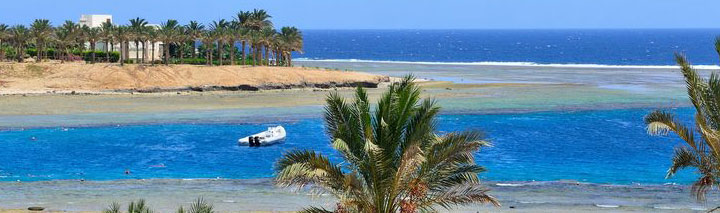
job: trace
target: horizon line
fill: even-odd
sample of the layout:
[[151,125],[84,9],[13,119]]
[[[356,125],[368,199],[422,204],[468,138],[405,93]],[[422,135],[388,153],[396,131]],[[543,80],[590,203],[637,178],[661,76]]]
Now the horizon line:
[[618,27],[616,28],[304,28],[298,27],[299,29],[304,30],[720,30],[720,27],[677,27],[675,28],[671,27],[653,28],[649,27],[627,28]]

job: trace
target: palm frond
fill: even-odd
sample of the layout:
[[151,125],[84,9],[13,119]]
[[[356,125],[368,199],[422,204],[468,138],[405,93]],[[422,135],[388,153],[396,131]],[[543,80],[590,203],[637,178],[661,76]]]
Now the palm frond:
[[151,213],[153,212],[148,205],[147,205],[145,200],[143,199],[141,199],[136,201],[130,202],[130,203],[128,207],[128,213]]
[[[310,185],[315,188],[320,188],[334,195],[338,200],[336,212],[390,212],[420,210],[430,210],[439,205],[449,208],[454,205],[462,205],[470,203],[489,203],[498,204],[496,199],[486,193],[487,189],[482,188],[477,174],[486,170],[475,163],[475,154],[481,147],[490,145],[479,131],[451,133],[441,137],[436,135],[436,117],[440,109],[432,98],[421,100],[419,85],[414,84],[414,76],[407,76],[401,80],[390,85],[380,97],[374,110],[371,111],[367,92],[361,88],[357,88],[352,101],[347,100],[337,92],[331,92],[326,98],[324,117],[332,147],[338,151],[344,162],[337,165],[332,164],[328,158],[312,151],[289,151],[276,164],[276,183],[281,186],[297,186],[301,188]],[[303,212],[330,212],[324,209],[312,207]]]
[[[201,197],[200,197],[196,199],[194,203],[193,202],[188,210],[188,213],[214,213],[214,207],[210,204],[209,204]],[[182,208],[179,209],[182,210]]]
[[[720,126],[720,75],[712,73],[708,79],[702,78],[690,64],[683,54],[676,54],[675,59],[680,68],[685,80],[689,100],[695,108],[695,123],[694,128],[686,127],[670,113],[661,111],[654,111],[645,117],[648,133],[652,135],[665,135],[670,132],[676,133],[688,146],[676,148],[672,158],[672,163],[667,172],[666,177],[669,178],[675,175],[679,170],[691,167],[695,168],[700,175],[698,179],[691,187],[692,194],[699,200],[704,200],[706,192],[716,184],[720,168],[718,161],[720,157],[720,134],[718,130]],[[720,39],[716,39],[715,46],[720,55]],[[701,136],[696,139],[696,135]]]
[[280,172],[276,176],[276,182],[282,186],[296,185],[302,187],[311,184],[317,185],[331,189],[334,191],[346,191],[344,182],[345,178],[340,167],[335,165],[332,165],[327,157],[318,154],[313,151],[301,151],[297,150],[286,153],[281,160],[277,163],[276,170]]
[[[441,206],[447,209],[454,207],[452,206],[474,203],[488,203],[492,204],[496,206],[500,206],[499,201],[494,197],[487,194],[489,190],[477,184],[469,184],[465,185],[458,186],[439,192],[430,195],[428,199],[423,202],[436,204]],[[426,204],[421,206],[427,206]]]
[[698,154],[690,150],[685,147],[681,147],[675,149],[672,160],[672,163],[667,173],[666,178],[669,178],[673,176],[680,170],[687,167],[694,166],[696,167],[699,166],[700,162]]
[[304,209],[300,211],[298,212],[300,213],[333,213],[333,211],[330,211],[323,208],[317,207],[309,207]]
[[119,213],[121,212],[120,208],[120,204],[116,202],[114,202],[108,206],[108,207],[101,212],[105,213]]
[[675,133],[689,145],[692,147],[696,147],[693,131],[689,128],[683,125],[678,121],[677,121],[673,115],[667,112],[659,111],[653,111],[645,117],[645,122],[647,125],[648,133],[652,135],[665,135],[671,131]]

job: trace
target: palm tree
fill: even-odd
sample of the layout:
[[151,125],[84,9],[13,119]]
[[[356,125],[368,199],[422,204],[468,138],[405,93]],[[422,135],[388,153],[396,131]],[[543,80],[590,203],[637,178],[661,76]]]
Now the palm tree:
[[145,200],[141,199],[136,202],[131,202],[128,207],[128,213],[151,213],[153,212],[146,204]]
[[32,36],[35,41],[37,49],[37,54],[36,58],[38,62],[41,62],[45,53],[45,49],[47,45],[47,41],[49,40],[53,33],[53,28],[49,20],[45,19],[36,19],[31,26],[31,32]]
[[120,65],[123,66],[124,62],[127,58],[128,51],[129,45],[128,43],[131,39],[131,33],[129,27],[125,26],[116,26],[114,32],[114,36],[120,44],[120,59],[119,57]]
[[235,45],[237,41],[242,40],[243,30],[244,30],[242,26],[239,22],[235,21],[231,21],[228,30],[228,38],[230,42],[230,58],[231,62],[230,63],[231,65],[235,65],[235,57],[237,49]]
[[199,41],[203,34],[204,29],[205,31],[205,26],[195,21],[190,21],[190,23],[185,27],[186,29],[186,35],[191,39],[192,49],[192,58],[197,58],[197,49],[195,44],[198,39]]
[[272,21],[269,19],[273,18],[264,10],[260,9],[255,9],[251,12],[249,17],[245,24],[246,26],[255,31],[259,31],[264,28],[273,26]]
[[281,51],[281,57],[286,66],[292,66],[292,51],[298,51],[302,52],[303,46],[303,37],[301,32],[297,28],[293,27],[283,27],[278,37],[282,46]]
[[261,34],[260,41],[260,46],[265,49],[264,56],[264,65],[269,65],[269,54],[270,50],[272,47],[271,46],[274,42],[276,32],[273,28],[269,27],[266,27],[260,31],[260,36]]
[[11,29],[8,25],[4,24],[0,24],[0,61],[6,60],[5,59],[5,49],[3,45],[4,42],[10,38],[10,29]]
[[[187,46],[189,40],[192,40],[189,35],[185,34],[186,30],[184,26],[179,26],[177,30],[176,37],[174,40],[176,44],[178,47],[176,51],[179,58],[179,63],[182,64],[184,63],[184,54],[186,51],[186,44]],[[191,50],[194,51],[194,40],[192,43],[193,46]]]
[[[143,42],[144,35],[148,22],[144,19],[138,17],[130,20],[130,24],[129,28],[132,33],[132,37],[135,44],[136,52],[136,63],[140,58],[140,54],[139,56],[140,48],[140,43]],[[144,52],[144,48],[143,49],[143,55],[145,54]],[[143,57],[143,61],[144,63],[144,59]]]
[[238,13],[237,18],[235,19],[239,20],[241,24],[249,30],[248,40],[250,41],[252,53],[253,61],[253,65],[257,65],[259,62],[261,66],[263,61],[258,61],[261,57],[262,45],[264,41],[263,30],[267,28],[272,28],[273,25],[270,19],[272,17],[264,10],[258,9],[254,9],[253,11],[248,13],[242,12]]
[[109,22],[103,22],[100,28],[100,38],[105,42],[106,62],[110,63],[109,62],[111,61],[110,56],[110,54],[113,50],[113,37],[115,29],[113,24]]
[[[139,199],[141,200],[131,202],[128,206],[127,212],[130,213],[151,213],[153,212],[143,199]],[[121,213],[120,205],[117,203],[113,203],[101,212],[105,213]]]
[[207,65],[212,66],[213,62],[212,54],[213,46],[214,41],[215,43],[216,37],[215,32],[212,30],[208,30],[204,32],[202,38],[201,36],[202,45],[203,45],[205,49],[206,63]]
[[72,54],[71,49],[77,45],[81,39],[83,33],[80,25],[68,20],[61,26],[60,30],[63,31],[63,35],[57,35],[62,37],[59,41],[63,47],[65,54],[65,60],[69,60]]
[[25,49],[26,44],[29,42],[31,32],[25,26],[21,25],[17,25],[10,29],[11,35],[11,40],[15,49],[16,54],[16,58],[18,62],[22,62],[24,57]]
[[180,207],[177,212],[178,213],[214,213],[214,207],[210,204],[209,204],[201,197],[202,198],[198,198],[195,202],[191,204],[190,208],[188,210],[184,210],[183,207]]
[[249,37],[248,41],[250,45],[249,49],[251,50],[251,56],[253,61],[252,64],[254,66],[258,65],[258,63],[259,53],[258,55],[260,43],[262,42],[262,36],[260,32],[258,31],[250,31]]
[[250,35],[250,31],[248,27],[249,25],[249,21],[252,13],[248,11],[241,11],[236,14],[235,20],[238,24],[239,31],[238,32],[238,39],[241,40],[242,47],[241,51],[242,51],[242,63],[244,66],[247,62],[246,61],[246,43],[248,40]]
[[[686,142],[687,146],[676,148],[672,159],[672,163],[667,173],[666,178],[672,177],[677,171],[690,167],[694,167],[700,175],[698,179],[691,187],[693,193],[698,200],[704,200],[706,192],[714,186],[718,186],[720,175],[720,107],[720,74],[713,72],[708,79],[704,79],[696,72],[683,55],[676,54],[675,58],[685,79],[688,96],[696,111],[694,128],[686,126],[671,113],[658,110],[646,115],[645,120],[649,133],[653,135],[664,135],[671,131]],[[715,41],[716,49],[720,54],[720,38]]]
[[177,21],[175,20],[169,20],[163,23],[162,23],[159,29],[158,35],[159,41],[160,39],[163,43],[164,59],[164,63],[169,66],[170,50],[170,45],[174,42],[176,38],[176,34],[178,34],[178,30],[179,26]]
[[72,26],[68,24],[72,24],[72,22],[66,21],[65,24],[64,24],[55,31],[56,36],[56,46],[58,51],[56,51],[60,57],[61,61],[63,62],[67,59],[65,55],[66,53],[65,49],[69,46],[69,43],[72,37],[73,26]]
[[[446,208],[473,203],[489,203],[499,205],[498,201],[487,193],[487,189],[481,185],[477,174],[485,169],[475,163],[474,154],[481,147],[489,145],[477,131],[457,132],[440,136],[435,133],[436,122],[435,117],[440,110],[431,99],[420,100],[420,88],[413,82],[414,78],[409,75],[400,82],[392,84],[379,101],[375,110],[371,110],[366,91],[361,88],[357,88],[354,101],[349,102],[336,92],[331,93],[327,98],[325,113],[326,128],[332,144],[344,160],[344,164],[333,164],[327,157],[313,151],[302,151],[298,150],[287,153],[277,162],[276,169],[277,173],[276,181],[279,186],[306,186],[317,187],[334,195],[338,200],[336,212],[373,212],[377,213],[431,211],[438,206]],[[304,212],[329,212],[323,209],[311,207]]]
[[95,64],[96,58],[96,50],[95,52],[97,40],[100,40],[100,28],[93,28],[85,26],[84,28],[83,26],[83,31],[86,38],[90,45],[91,57],[91,63]]
[[212,25],[211,26],[211,30],[215,32],[215,37],[217,40],[218,53],[218,57],[219,65],[222,66],[223,64],[223,54],[224,44],[232,35],[228,32],[229,24],[231,24],[224,19],[219,20],[221,21],[213,21]]
[[158,34],[159,28],[154,26],[148,26],[147,33],[147,39],[150,43],[151,50],[151,54],[150,61],[151,65],[154,65],[155,53],[155,42],[156,44],[159,39],[159,35]]
[[102,211],[102,213],[121,213],[120,206],[118,203],[114,202],[107,207],[107,208]]

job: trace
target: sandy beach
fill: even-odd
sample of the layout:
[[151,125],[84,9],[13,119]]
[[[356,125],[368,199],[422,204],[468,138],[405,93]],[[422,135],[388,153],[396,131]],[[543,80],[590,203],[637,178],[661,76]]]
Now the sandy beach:
[[231,66],[219,66],[175,65],[168,66],[132,65],[68,63],[49,62],[47,63],[0,63],[0,94],[66,93],[87,93],[94,94],[118,92],[141,92],[199,90],[245,90],[276,89],[306,87],[326,87],[364,85],[375,85],[389,80],[387,77],[365,73],[351,72],[314,68],[272,67]]

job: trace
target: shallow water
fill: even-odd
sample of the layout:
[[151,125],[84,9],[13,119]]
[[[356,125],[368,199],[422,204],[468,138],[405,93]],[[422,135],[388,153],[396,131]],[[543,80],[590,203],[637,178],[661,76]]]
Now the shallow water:
[[[219,212],[286,211],[295,211],[311,205],[333,209],[335,201],[331,196],[304,190],[297,192],[293,190],[274,187],[270,179],[243,180],[209,179],[158,179],[154,180],[83,181],[21,182],[0,182],[0,188],[4,193],[0,199],[2,208],[23,209],[29,206],[43,206],[52,211],[99,211],[113,202],[119,202],[123,207],[133,200],[145,198],[152,209],[161,212],[174,212],[180,205],[188,207],[194,199],[201,196]],[[674,185],[615,185],[583,184],[571,182],[485,182],[486,186],[492,191],[488,192],[499,200],[503,206],[480,205],[460,206],[448,211],[438,207],[441,212],[585,212],[689,212],[706,210],[715,207],[711,204],[718,202],[717,191],[712,191],[707,204],[693,202],[688,186]]]
[[[273,177],[273,163],[286,151],[294,149],[311,149],[333,156],[337,153],[329,146],[321,118],[302,118],[269,123],[151,124],[141,125],[70,128],[46,128],[0,131],[0,148],[4,154],[0,156],[0,181],[31,181],[65,179],[106,180],[123,179],[174,178],[223,178],[240,179]],[[670,182],[686,184],[692,182],[692,175],[686,172],[671,180],[663,179],[674,146],[680,143],[673,137],[655,137],[647,135],[642,119],[651,110],[647,109],[618,109],[614,110],[579,111],[563,111],[499,114],[446,114],[439,117],[440,133],[473,129],[484,130],[494,145],[477,154],[480,164],[488,167],[489,172],[481,174],[482,178],[494,181],[538,181],[575,180],[583,182],[622,184],[639,183],[660,184]],[[289,133],[285,144],[259,148],[238,146],[235,140],[242,136],[261,131],[274,124],[283,124]],[[690,115],[692,109],[682,108],[675,111],[685,117]],[[123,174],[126,169],[131,171],[130,175]]]

